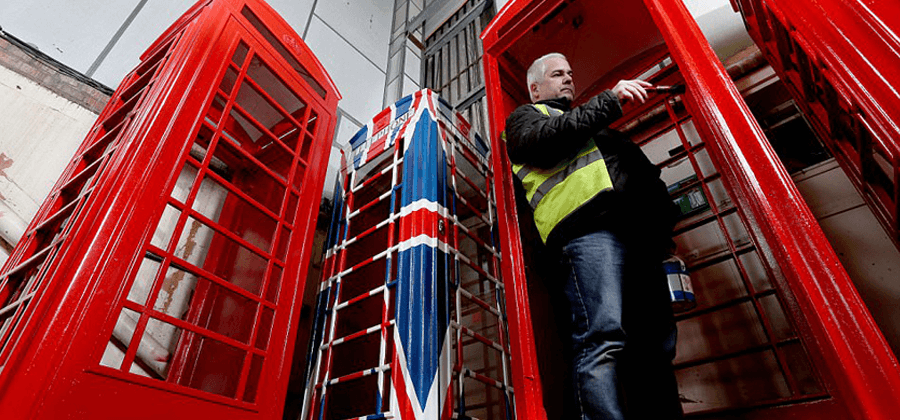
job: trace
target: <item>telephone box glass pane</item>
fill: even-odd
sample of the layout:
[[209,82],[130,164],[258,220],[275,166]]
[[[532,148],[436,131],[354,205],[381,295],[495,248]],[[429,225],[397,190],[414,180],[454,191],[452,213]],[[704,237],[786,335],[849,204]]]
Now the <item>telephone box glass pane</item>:
[[[307,232],[308,210],[296,206],[311,202],[305,194],[317,193],[295,189],[314,174],[298,156],[312,154],[314,138],[307,131],[315,129],[317,119],[334,117],[310,96],[324,90],[295,58],[289,65],[303,70],[306,81],[313,81],[312,91],[280,60],[291,54],[247,8],[244,13],[265,38],[276,42],[277,55],[237,20],[231,18],[216,51],[231,51],[211,61],[209,71],[197,73],[207,86],[193,86],[190,99],[204,100],[202,110],[195,100],[192,120],[181,127],[194,127],[194,136],[170,148],[182,151],[171,155],[168,177],[170,189],[155,196],[155,217],[140,254],[128,268],[129,294],[118,301],[115,331],[108,336],[100,365],[160,381],[156,386],[173,392],[187,387],[230,398],[243,409],[273,397],[262,367],[282,363],[286,347],[283,342],[288,317],[277,304],[283,287],[296,287],[298,279],[283,278],[287,269],[296,275],[298,262],[291,257],[304,253],[290,248],[293,232]],[[97,141],[92,156],[125,132],[127,118],[147,86],[129,86],[128,104],[120,104],[117,113],[106,120],[107,141]],[[184,140],[188,133],[166,133],[159,143]],[[88,183],[99,169],[87,167],[81,170]],[[70,213],[60,213],[59,220],[66,221]],[[136,81],[151,79],[138,74]],[[304,220],[293,220],[301,213]]]
[[232,184],[235,188],[273,213],[278,214],[283,200],[286,188],[277,177],[283,174],[275,173],[274,175],[252,160],[248,158],[246,151],[239,149],[226,140],[222,139],[217,144],[213,159],[221,163],[221,167],[216,169],[216,174]]
[[[312,76],[308,70],[299,62],[293,56],[284,45],[259,19],[249,8],[244,7],[242,14],[277,51],[307,84],[313,91],[323,98],[326,98],[326,91]],[[291,39],[292,41],[297,42],[296,40]]]
[[161,257],[151,254],[147,254],[143,260],[139,268],[129,293],[127,299],[133,302],[144,305],[150,293],[157,275],[162,259]]
[[280,79],[258,56],[254,56],[247,71],[247,76],[251,79],[279,105],[283,109],[298,121],[302,121],[302,117],[306,108],[305,102],[301,99],[283,83]]
[[277,220],[267,214],[238,195],[232,192],[212,178],[208,177],[202,181],[200,190],[207,192],[209,197],[214,198],[205,202],[198,200],[194,201],[193,207],[198,213],[216,223],[229,232],[264,251],[269,251],[271,246],[277,224]]
[[259,295],[263,276],[266,270],[267,262],[265,258],[225,234],[220,233],[194,218],[190,218],[184,229],[175,254],[189,263],[212,273],[226,281],[234,284],[254,294]]
[[221,342],[207,337],[194,337],[186,355],[185,359],[192,361],[202,360],[204,362],[196,364],[196,368],[189,372],[184,372],[178,380],[180,384],[193,388],[231,398],[235,397],[244,360],[245,352]]
[[130,372],[142,371],[149,374],[145,376],[166,380],[169,376],[171,361],[179,339],[182,333],[182,329],[157,319],[151,318],[148,322],[143,334]]
[[159,312],[179,319],[183,319],[189,308],[191,297],[194,295],[196,284],[198,280],[197,275],[174,266],[170,266],[167,271],[165,277],[153,304],[153,309]]

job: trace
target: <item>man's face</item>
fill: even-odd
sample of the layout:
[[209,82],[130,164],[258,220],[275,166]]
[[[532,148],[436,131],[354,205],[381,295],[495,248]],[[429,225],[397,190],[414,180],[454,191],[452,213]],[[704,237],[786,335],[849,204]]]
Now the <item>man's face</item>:
[[531,86],[532,91],[535,101],[560,98],[564,97],[570,100],[574,100],[574,83],[572,78],[573,72],[566,59],[555,57],[551,57],[545,61],[546,67],[543,78]]

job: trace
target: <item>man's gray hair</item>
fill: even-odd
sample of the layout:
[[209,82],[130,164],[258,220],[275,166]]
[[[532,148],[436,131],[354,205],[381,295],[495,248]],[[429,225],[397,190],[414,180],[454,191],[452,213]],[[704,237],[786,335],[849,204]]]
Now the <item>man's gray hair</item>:
[[532,63],[527,72],[527,88],[532,102],[534,99],[531,92],[531,85],[543,79],[547,67],[546,60],[552,58],[561,58],[567,61],[567,59],[563,54],[554,52],[545,55],[537,59]]

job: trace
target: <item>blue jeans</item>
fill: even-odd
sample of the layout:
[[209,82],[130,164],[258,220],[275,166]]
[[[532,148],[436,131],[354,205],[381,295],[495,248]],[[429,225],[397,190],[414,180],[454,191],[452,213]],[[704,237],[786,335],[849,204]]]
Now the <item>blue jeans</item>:
[[574,353],[573,373],[577,411],[581,420],[651,419],[655,420],[680,419],[682,414],[677,386],[671,364],[675,354],[676,331],[661,256],[656,252],[651,252],[637,240],[626,241],[624,236],[609,230],[600,230],[569,241],[562,249],[562,262],[569,275],[564,288],[569,305],[572,324],[572,342]]

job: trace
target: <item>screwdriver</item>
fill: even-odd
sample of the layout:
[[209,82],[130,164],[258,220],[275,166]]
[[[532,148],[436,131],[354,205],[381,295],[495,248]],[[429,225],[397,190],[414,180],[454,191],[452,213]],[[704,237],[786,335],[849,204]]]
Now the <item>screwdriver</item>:
[[658,85],[645,88],[648,92],[664,93],[681,94],[685,93],[686,89],[685,85]]

